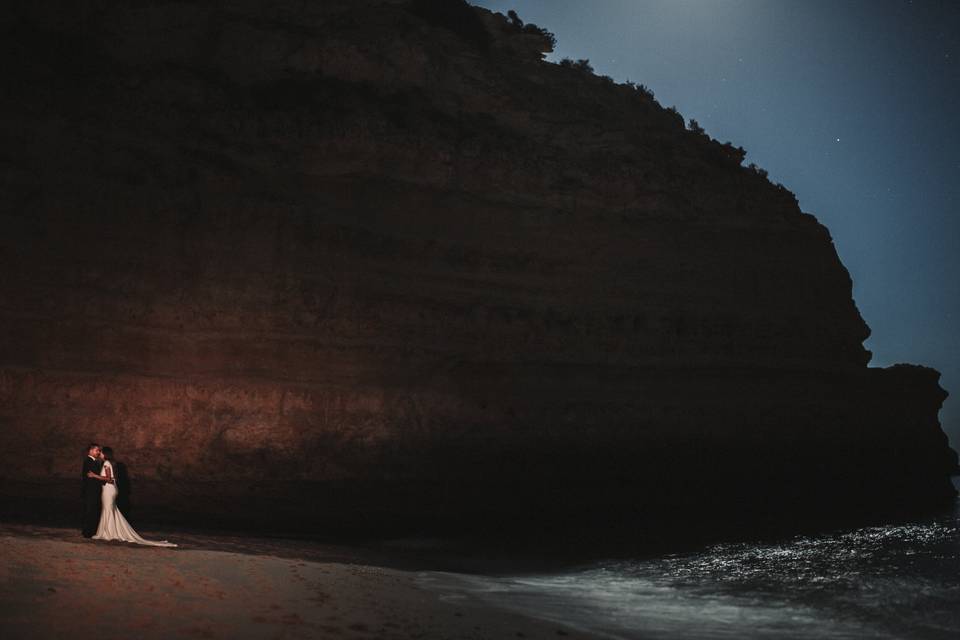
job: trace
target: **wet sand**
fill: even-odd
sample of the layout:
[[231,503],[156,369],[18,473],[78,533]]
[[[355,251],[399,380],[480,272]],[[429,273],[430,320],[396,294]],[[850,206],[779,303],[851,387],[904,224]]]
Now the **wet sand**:
[[112,638],[277,638],[423,638],[588,638],[583,632],[548,621],[534,619],[425,585],[443,584],[451,575],[398,567],[410,561],[393,562],[361,550],[293,541],[142,531],[146,539],[169,539],[182,545],[171,549],[84,540],[77,531],[57,528],[0,524],[0,635],[7,640],[23,638],[60,638],[103,633]]

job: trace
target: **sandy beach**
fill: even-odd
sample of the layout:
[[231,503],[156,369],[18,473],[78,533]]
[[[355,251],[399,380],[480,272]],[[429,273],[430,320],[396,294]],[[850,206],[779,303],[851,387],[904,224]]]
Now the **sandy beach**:
[[426,638],[587,638],[583,632],[548,621],[533,619],[433,587],[456,576],[439,572],[392,568],[350,548],[226,536],[141,532],[149,539],[167,538],[182,545],[174,550],[84,540],[76,530],[0,523],[0,635],[7,640],[23,638],[59,638],[75,636],[78,628],[119,638]]

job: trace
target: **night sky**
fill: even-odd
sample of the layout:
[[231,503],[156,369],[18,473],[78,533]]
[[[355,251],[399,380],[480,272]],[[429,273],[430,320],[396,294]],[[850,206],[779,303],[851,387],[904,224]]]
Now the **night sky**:
[[522,19],[555,32],[559,44],[549,60],[588,58],[597,73],[647,85],[663,106],[675,105],[686,119],[695,118],[712,137],[747,149],[745,164],[754,162],[797,195],[802,210],[813,214],[830,229],[839,254],[854,280],[854,299],[873,333],[865,346],[873,352],[872,367],[904,362],[929,365],[942,372],[941,385],[951,392],[940,417],[955,449],[960,443],[960,205],[960,1],[855,0],[471,0],[477,5],[505,13],[514,8]]

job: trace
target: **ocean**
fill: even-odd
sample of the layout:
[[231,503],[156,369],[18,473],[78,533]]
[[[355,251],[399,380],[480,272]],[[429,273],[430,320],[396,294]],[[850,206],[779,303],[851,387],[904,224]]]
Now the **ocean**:
[[640,559],[599,561],[558,571],[518,575],[426,577],[424,581],[441,581],[448,598],[473,598],[539,618],[555,621],[611,638],[676,639],[742,638],[775,639],[906,639],[957,640],[960,636],[960,509],[959,505],[935,515],[913,521],[797,536],[776,541],[715,544],[693,551]]

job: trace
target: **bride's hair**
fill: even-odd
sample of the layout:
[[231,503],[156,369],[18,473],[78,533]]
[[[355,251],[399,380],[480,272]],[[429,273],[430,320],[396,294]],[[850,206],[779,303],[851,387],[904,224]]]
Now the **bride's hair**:
[[113,461],[113,452],[112,448],[108,446],[105,446],[101,449],[104,459],[108,461]]

